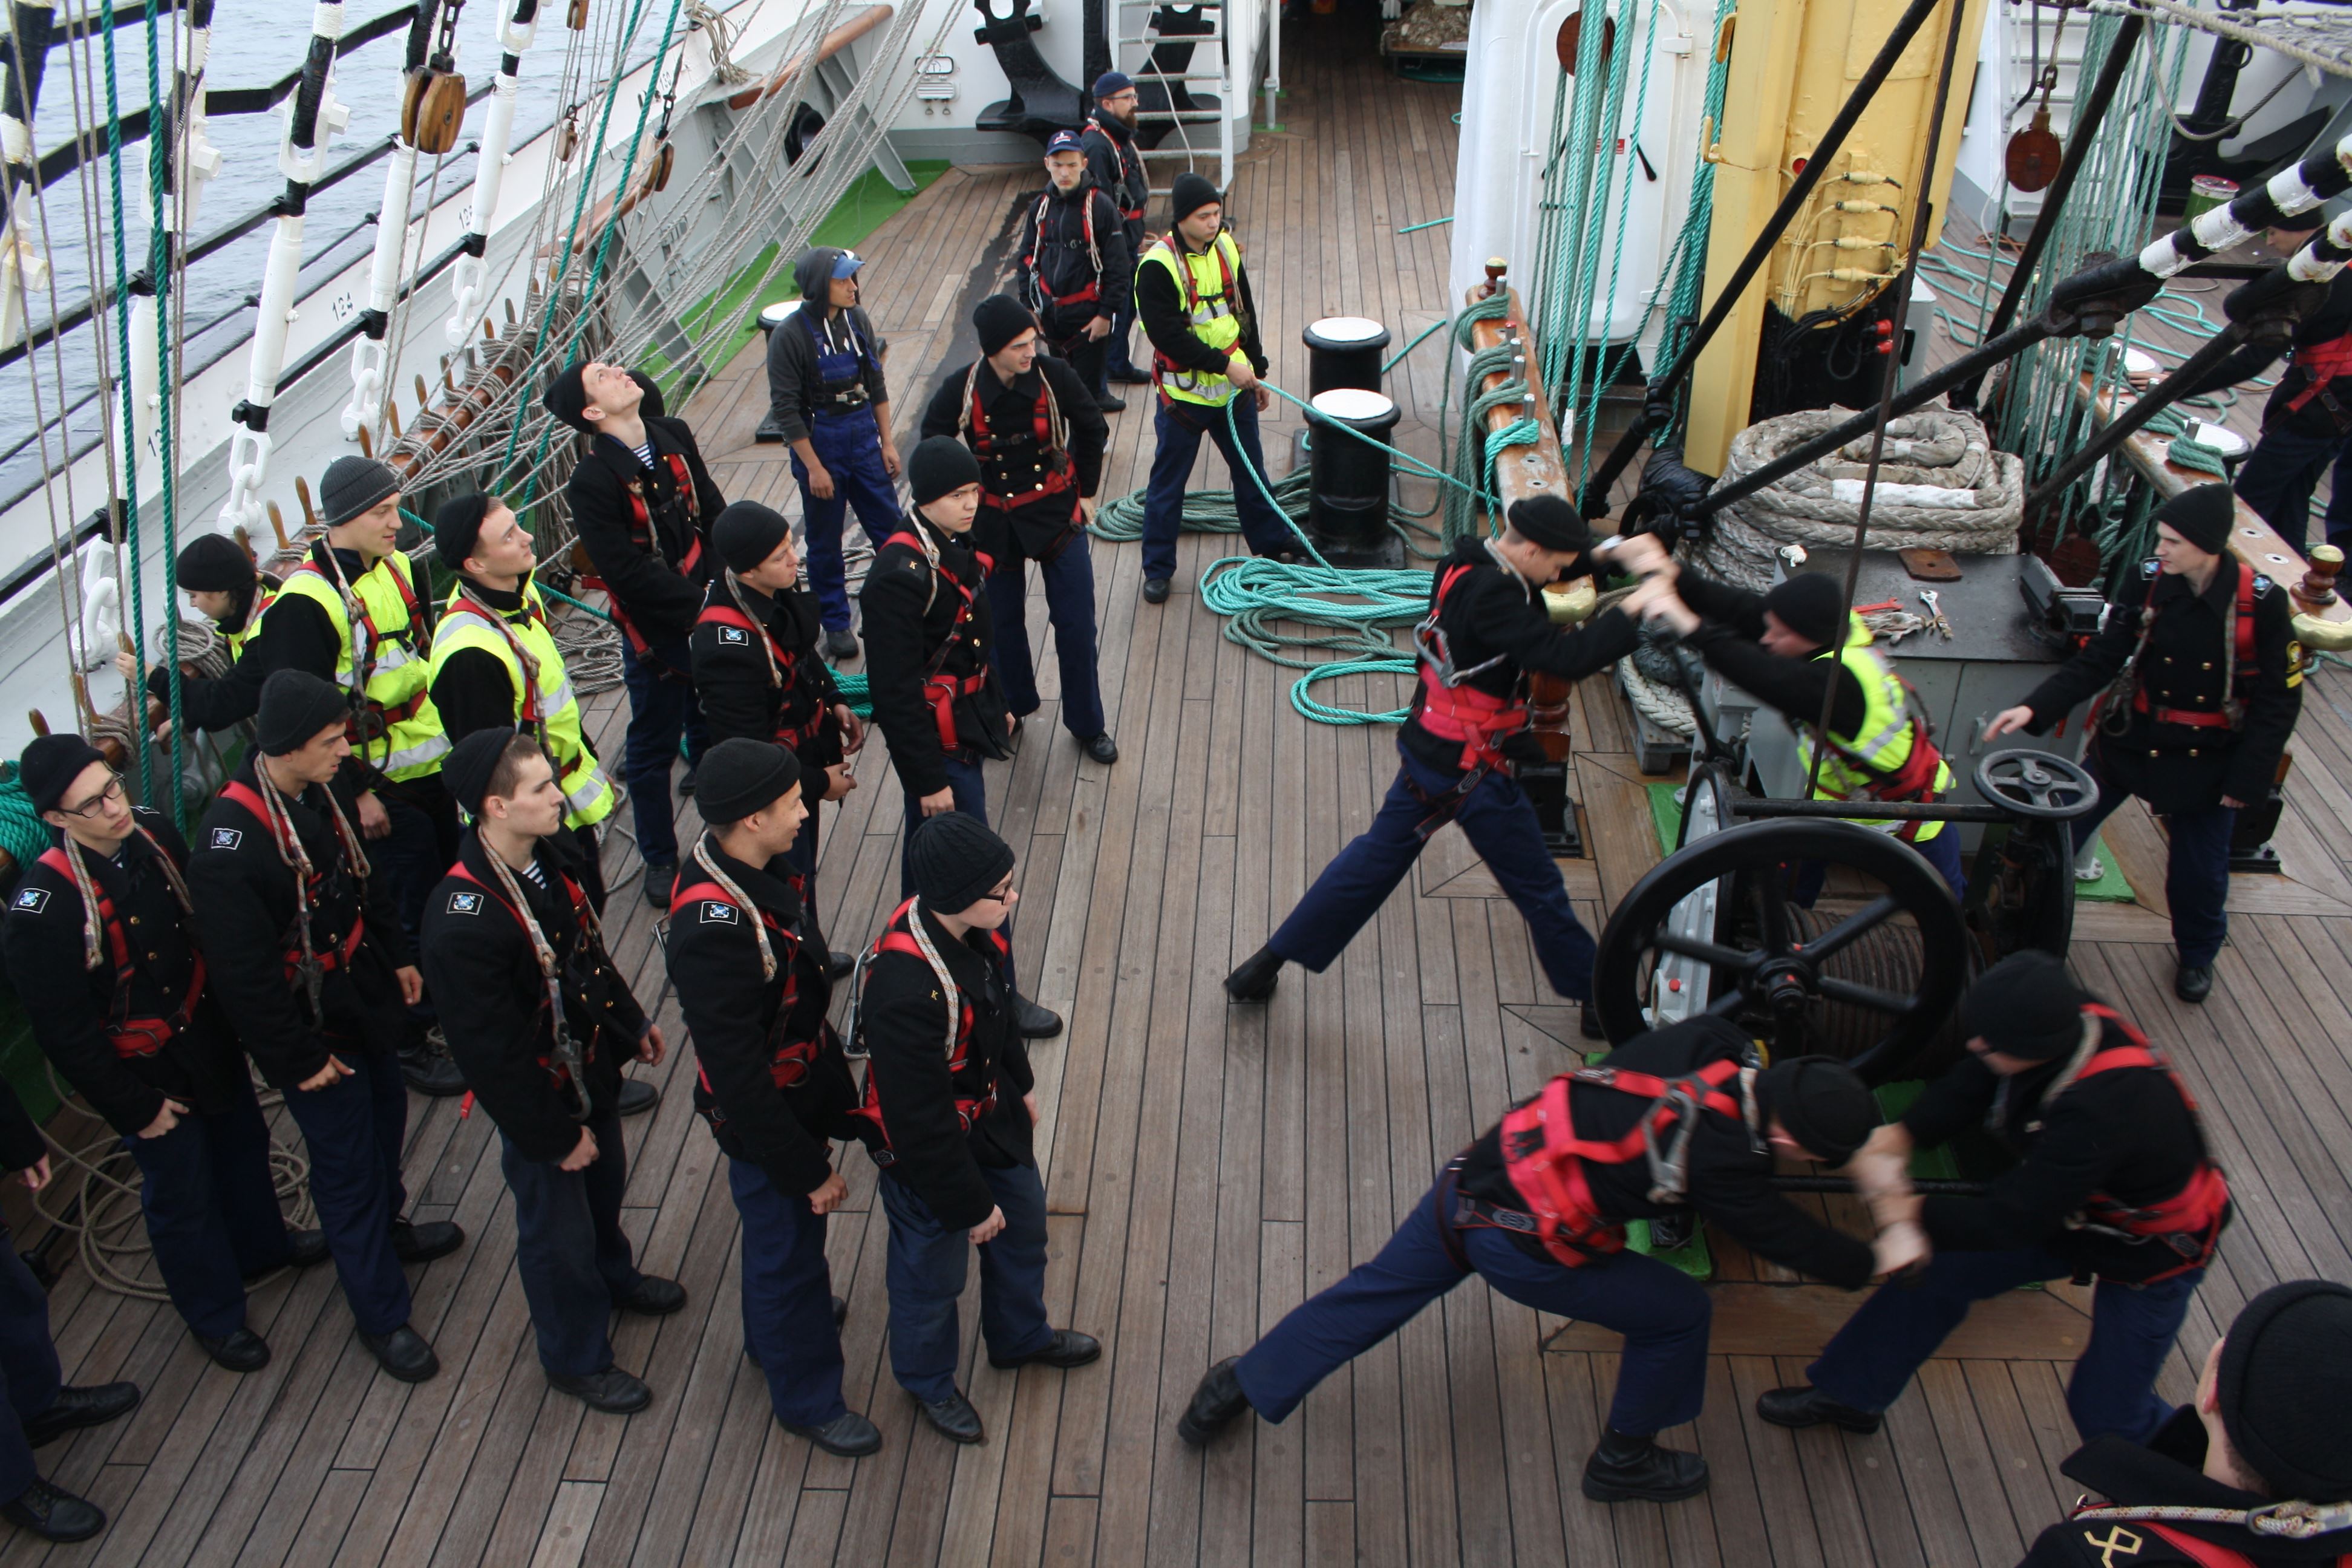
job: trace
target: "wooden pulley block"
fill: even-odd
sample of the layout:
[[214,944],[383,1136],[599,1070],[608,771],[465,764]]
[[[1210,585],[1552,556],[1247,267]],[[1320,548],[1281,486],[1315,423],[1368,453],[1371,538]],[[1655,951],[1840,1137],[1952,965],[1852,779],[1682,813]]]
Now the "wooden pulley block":
[[2064,153],[2060,140],[2052,130],[2049,109],[2045,105],[2037,109],[2030,127],[2012,134],[2005,152],[2005,171],[2011,188],[2025,193],[2039,192],[2053,184]]
[[665,190],[671,175],[675,156],[675,145],[665,140],[659,146],[647,170],[642,194],[652,195]]
[[557,128],[555,149],[558,163],[569,163],[577,150],[579,134],[575,120],[568,116]]
[[410,73],[405,85],[401,124],[403,139],[421,153],[439,157],[454,149],[461,131],[467,104],[467,82],[462,73],[428,69]]
[[570,0],[567,13],[566,25],[569,29],[576,32],[586,30],[589,22],[590,0]]

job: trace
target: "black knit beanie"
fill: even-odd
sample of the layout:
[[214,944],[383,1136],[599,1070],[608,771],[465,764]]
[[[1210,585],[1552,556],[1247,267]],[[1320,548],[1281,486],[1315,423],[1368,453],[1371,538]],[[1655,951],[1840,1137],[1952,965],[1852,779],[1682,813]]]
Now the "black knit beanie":
[[35,738],[25,749],[18,763],[18,777],[37,814],[57,808],[74,780],[92,763],[104,763],[105,757],[79,733],[61,732]]
[[500,726],[492,726],[472,731],[458,741],[446,756],[441,769],[443,782],[453,800],[470,817],[479,818],[489,784],[501,756],[519,731]]
[[1777,616],[1791,632],[1826,648],[1841,642],[1843,589],[1837,579],[1824,573],[1801,573],[1771,587],[1763,596],[1763,608]]
[[264,755],[282,756],[300,749],[325,730],[346,721],[351,711],[343,692],[333,685],[298,668],[280,668],[268,677],[262,688],[257,722],[257,742]]
[[182,549],[174,564],[174,581],[178,587],[188,592],[233,593],[252,587],[257,575],[253,559],[232,539],[220,533],[205,533]]
[[1171,192],[1171,227],[1204,205],[1222,203],[1221,194],[1213,183],[1199,174],[1188,171],[1175,176]]
[[1849,1067],[1829,1057],[1814,1055],[1777,1061],[1759,1075],[1755,1088],[1763,1111],[1778,1119],[1790,1138],[1832,1166],[1843,1165],[1864,1143],[1880,1122],[1878,1105],[1869,1089]]
[[790,526],[782,514],[761,503],[740,500],[728,504],[712,524],[712,544],[727,566],[739,574],[755,569],[771,556],[789,535]]
[[915,505],[925,505],[965,486],[983,482],[978,460],[960,439],[938,435],[920,441],[907,459],[906,469]]
[[543,406],[558,420],[583,433],[593,433],[595,427],[583,416],[588,401],[584,387],[584,363],[560,370],[551,380],[542,398]]
[[737,736],[711,747],[697,768],[696,803],[704,820],[714,826],[729,826],[761,810],[802,782],[802,769],[793,752],[783,745]]
[[333,528],[351,521],[400,490],[398,479],[388,466],[376,459],[349,455],[338,458],[327,468],[319,486],[319,502],[325,527]]
[[2235,521],[2234,495],[2229,484],[2212,483],[2192,487],[2163,503],[2154,514],[2157,522],[2168,525],[2193,545],[2210,554],[2220,555],[2227,550],[2231,530]]
[[1580,510],[1563,497],[1547,494],[1525,498],[1513,503],[1505,514],[1509,526],[1524,538],[1547,550],[1560,552],[1582,552],[1591,544],[1590,528]]
[[493,498],[486,494],[475,493],[455,497],[437,509],[434,521],[434,542],[437,558],[453,572],[462,572],[467,559],[473,553]]
[[2010,955],[1984,972],[1962,996],[1959,1013],[1965,1038],[1983,1037],[1991,1050],[2029,1060],[2046,1061],[2072,1052],[2082,1039],[2082,1009],[2096,999],[2074,983],[2063,961],[2036,949]]
[[910,840],[909,858],[917,892],[931,913],[959,915],[989,894],[1013,869],[1016,859],[1011,848],[977,816],[952,810],[923,820]]
[[992,356],[1003,349],[1024,331],[1037,326],[1036,318],[1030,309],[1013,297],[1002,293],[986,296],[973,308],[972,319],[981,352],[984,356]]
[[2231,1446],[2278,1500],[2325,1504],[2352,1501],[2352,1289],[2329,1281],[2307,1280],[2274,1285],[2243,1307],[2227,1331],[2217,1376],[2218,1412]]

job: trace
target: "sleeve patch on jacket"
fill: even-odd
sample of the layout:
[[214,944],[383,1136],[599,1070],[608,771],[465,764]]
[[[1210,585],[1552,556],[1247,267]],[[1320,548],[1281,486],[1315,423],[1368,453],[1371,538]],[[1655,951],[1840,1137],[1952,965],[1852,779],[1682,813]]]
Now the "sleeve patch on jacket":
[[741,627],[720,626],[718,629],[718,640],[722,644],[743,645],[748,643],[747,634]]
[[215,849],[236,850],[241,847],[242,830],[222,827],[212,829],[209,847]]
[[16,910],[30,912],[38,912],[43,909],[49,897],[49,889],[37,888],[24,888],[17,894],[13,906]]
[[730,924],[735,923],[738,918],[738,911],[732,904],[717,900],[708,900],[702,904],[700,917],[701,923],[713,923]]
[[446,908],[448,913],[455,915],[478,915],[481,908],[481,894],[476,891],[461,890],[453,890],[449,896]]

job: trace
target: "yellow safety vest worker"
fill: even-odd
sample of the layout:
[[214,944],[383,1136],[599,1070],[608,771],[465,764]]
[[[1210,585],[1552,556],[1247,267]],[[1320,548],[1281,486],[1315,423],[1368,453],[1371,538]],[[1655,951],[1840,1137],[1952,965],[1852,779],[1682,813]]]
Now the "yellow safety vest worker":
[[232,663],[241,656],[244,646],[258,628],[263,614],[278,595],[280,586],[277,580],[267,575],[257,575],[253,598],[242,621],[240,630],[222,633]]
[[396,551],[373,565],[345,588],[311,557],[288,576],[277,598],[308,598],[322,607],[335,631],[339,647],[334,683],[361,700],[351,730],[355,754],[393,781],[403,782],[437,771],[450,746],[429,697],[428,650],[421,645],[413,564]]
[[[1861,726],[1852,737],[1831,733],[1814,794],[1817,799],[1923,800],[1951,788],[1954,775],[1913,720],[1907,701],[1908,689],[1887,659],[1873,645],[1872,634],[1859,616],[1851,616],[1846,644],[1834,656],[1856,678],[1866,705]],[[1919,843],[1934,838],[1948,825],[1938,822],[1872,821],[1860,824]],[[1801,760],[1811,777],[1816,732],[1812,723],[1797,721]],[[1812,656],[1818,659],[1832,657],[1826,647]]]
[[[1242,337],[1242,322],[1238,313],[1237,276],[1241,263],[1238,245],[1228,232],[1220,231],[1208,250],[1198,254],[1179,250],[1173,233],[1164,235],[1145,252],[1139,266],[1156,264],[1167,269],[1175,281],[1194,334],[1211,350],[1233,351]],[[1155,350],[1152,373],[1155,388],[1174,399],[1213,407],[1223,406],[1235,393],[1228,376],[1179,365]]]
[[496,657],[505,667],[516,698],[516,722],[533,732],[547,755],[568,805],[566,824],[575,827],[592,826],[611,815],[617,802],[614,788],[585,740],[579,706],[562,656],[549,626],[543,597],[534,583],[524,581],[522,611],[508,617],[467,593],[462,582],[445,605],[431,647],[430,677],[436,681],[448,660],[462,650],[478,649]]

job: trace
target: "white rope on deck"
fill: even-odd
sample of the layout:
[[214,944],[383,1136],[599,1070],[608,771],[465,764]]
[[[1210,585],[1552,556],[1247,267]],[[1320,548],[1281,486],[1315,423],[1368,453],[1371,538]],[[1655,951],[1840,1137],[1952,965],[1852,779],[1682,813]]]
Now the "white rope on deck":
[[2092,0],[2089,10],[2120,16],[2139,13],[2269,50],[2332,75],[2352,79],[2352,16],[2342,6],[2303,0],[2287,0],[2227,15],[2200,10],[2173,0]]

